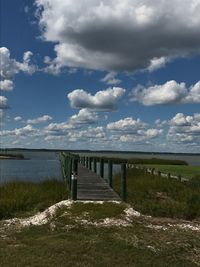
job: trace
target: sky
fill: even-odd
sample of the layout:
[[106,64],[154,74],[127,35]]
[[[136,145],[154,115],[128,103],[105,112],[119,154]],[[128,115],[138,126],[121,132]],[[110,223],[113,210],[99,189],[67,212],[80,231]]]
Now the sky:
[[108,150],[200,153],[200,0],[153,0],[77,0],[0,0],[0,114],[0,142],[2,147]]

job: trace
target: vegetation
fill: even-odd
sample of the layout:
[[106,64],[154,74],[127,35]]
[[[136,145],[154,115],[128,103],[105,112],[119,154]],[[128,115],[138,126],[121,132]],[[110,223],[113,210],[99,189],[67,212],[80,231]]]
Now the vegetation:
[[0,219],[6,218],[10,218],[16,216],[25,215],[37,212],[43,210],[49,206],[59,201],[67,198],[67,191],[64,182],[56,180],[49,180],[38,183],[24,182],[11,182],[0,185]]
[[155,168],[155,169],[160,171],[164,173],[169,173],[176,176],[180,175],[185,178],[191,178],[198,175],[200,176],[200,166],[185,166],[167,165],[145,165],[146,167],[151,168]]
[[36,267],[40,266],[51,267],[57,266],[62,267],[89,267],[114,266],[119,267],[123,266],[130,267],[144,267],[148,266],[153,267],[199,267],[200,257],[200,237],[196,232],[183,230],[176,228],[168,230],[160,230],[148,227],[149,223],[144,221],[144,219],[134,218],[130,226],[123,227],[117,226],[106,226],[81,224],[86,220],[95,221],[99,222],[105,218],[120,218],[123,209],[125,204],[117,204],[113,203],[107,204],[88,204],[76,203],[70,208],[62,208],[57,212],[56,216],[45,225],[28,227],[21,230],[10,227],[1,232],[1,223],[0,226],[0,262],[2,267],[14,267],[18,266],[23,267]]
[[24,155],[22,154],[14,154],[4,153],[0,153],[0,159],[22,159],[20,160],[24,159]]
[[[184,165],[188,165],[188,163],[182,160],[177,160],[173,159],[173,160],[168,159],[154,158],[135,158],[127,159],[121,158],[104,157],[103,156],[104,162],[108,162],[108,160],[112,160],[115,164],[125,163],[132,164],[149,164],[166,165],[179,165],[183,166]],[[99,161],[101,160],[100,156],[98,159],[97,157],[97,161]]]
[[[128,202],[132,204],[136,210],[138,210],[145,214],[155,216],[177,218],[187,219],[191,220],[195,219],[200,218],[200,176],[190,180],[190,182],[180,182],[174,179],[169,179],[148,174],[145,174],[143,170],[137,169],[129,169],[127,173],[127,188]],[[114,187],[119,194],[120,192],[120,175],[117,175],[113,182],[114,182]]]

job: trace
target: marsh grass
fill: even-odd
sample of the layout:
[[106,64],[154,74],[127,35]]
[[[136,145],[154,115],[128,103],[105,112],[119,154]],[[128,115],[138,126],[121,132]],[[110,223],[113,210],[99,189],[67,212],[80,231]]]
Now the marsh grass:
[[16,216],[24,216],[32,214],[39,211],[43,211],[44,209],[57,202],[64,199],[67,199],[67,191],[65,183],[61,181],[55,180],[47,180],[39,183],[23,182],[11,182],[0,185],[0,219],[6,218],[10,218]]
[[[143,170],[137,169],[129,169],[127,173],[127,201],[132,204],[135,209],[145,214],[162,217],[166,217],[187,219],[191,220],[195,219],[200,218],[200,186],[196,186],[200,184],[200,178],[196,177],[188,182],[180,182],[174,179],[169,179],[148,174],[145,174]],[[113,185],[115,190],[120,194],[120,173],[113,181]]]
[[171,165],[164,165],[152,164],[150,165],[145,165],[145,167],[152,168],[153,168],[160,171],[164,173],[170,173],[172,175],[176,175],[176,176],[180,175],[185,178],[191,178],[197,176],[199,176],[200,178],[200,166],[189,166]]

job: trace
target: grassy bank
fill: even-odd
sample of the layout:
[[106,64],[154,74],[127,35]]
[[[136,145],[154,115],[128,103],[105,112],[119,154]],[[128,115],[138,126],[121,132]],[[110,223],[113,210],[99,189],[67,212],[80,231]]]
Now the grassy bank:
[[[153,221],[149,218],[133,218],[128,221],[126,226],[115,225],[111,222],[124,218],[123,208],[127,208],[124,203],[120,204],[111,203],[97,204],[92,203],[88,204],[76,203],[69,207],[60,208],[54,218],[44,225],[40,226],[30,226],[22,230],[10,227],[1,232],[1,223],[0,227],[0,267],[28,267],[36,267],[40,266],[51,267],[57,266],[62,267],[91,267],[114,266],[119,267],[123,266],[130,267],[195,267],[199,266],[200,258],[200,238],[197,232],[182,230],[175,226],[171,228],[163,230],[164,222],[160,223],[161,229],[157,228],[158,222]],[[101,223],[106,217],[107,222],[110,218],[111,223],[103,226]]]
[[155,169],[160,171],[164,173],[169,173],[176,176],[181,175],[183,177],[188,178],[192,178],[196,176],[200,176],[200,166],[186,166],[168,165],[156,165],[153,164],[149,165],[145,165],[146,167],[151,168],[155,168]]
[[[153,176],[149,174],[145,174],[142,170],[136,169],[129,169],[127,173],[127,194],[128,196],[127,201],[133,205],[135,209],[149,215],[156,216],[187,219],[191,220],[195,219],[200,218],[200,178],[192,179],[191,178],[190,182],[184,183],[178,181],[174,179],[169,180],[163,177]],[[120,194],[120,175],[117,175],[114,181],[114,187],[116,191]]]
[[[174,160],[169,159],[153,158],[132,158],[128,159],[122,158],[104,157],[102,157],[104,160],[104,162],[109,162],[107,161],[112,160],[113,163],[118,164],[122,163],[135,164],[149,164],[166,165],[179,165],[184,166],[182,165],[187,165],[189,164],[185,161],[181,160],[177,160],[173,159]],[[100,161],[101,159],[101,157],[96,157],[97,161]]]
[[0,186],[0,219],[13,217],[16,216],[24,216],[28,214],[32,214],[38,211],[42,211],[49,206],[59,201],[67,198],[67,193],[65,184],[61,181],[55,180],[48,180],[43,182],[38,183],[20,182],[11,182],[4,184]]

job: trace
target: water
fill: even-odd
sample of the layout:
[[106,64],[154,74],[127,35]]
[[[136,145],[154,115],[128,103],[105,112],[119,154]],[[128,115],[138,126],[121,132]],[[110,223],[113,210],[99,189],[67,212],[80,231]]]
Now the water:
[[[27,160],[0,160],[0,183],[16,180],[25,181],[29,181],[36,182],[48,179],[62,179],[61,168],[59,160],[59,154],[55,152],[45,151],[17,151],[9,153],[15,154],[20,153],[24,155]],[[89,156],[102,156],[107,157],[130,158],[150,158],[154,157],[168,159],[177,159],[186,161],[189,165],[196,166],[200,166],[200,155],[186,155],[164,154],[151,154],[129,153],[95,153],[91,152],[89,153],[79,153],[80,155]],[[120,165],[113,165],[113,172],[114,174],[120,171]],[[104,168],[105,177],[107,177],[107,164],[105,164],[105,170]]]
[[27,181],[36,182],[48,179],[62,179],[61,169],[59,159],[58,153],[52,152],[41,152],[33,151],[35,152],[27,151],[14,151],[16,152],[11,152],[12,154],[16,153],[20,153],[25,156],[26,160],[0,160],[0,183],[16,180],[14,181]]

